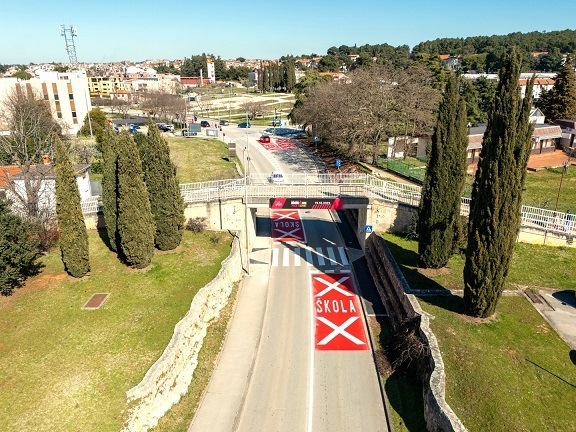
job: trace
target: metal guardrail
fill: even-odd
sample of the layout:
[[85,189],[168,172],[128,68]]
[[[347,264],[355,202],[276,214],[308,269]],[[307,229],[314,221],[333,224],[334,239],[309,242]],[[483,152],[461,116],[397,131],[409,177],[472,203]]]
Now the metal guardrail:
[[[186,203],[215,201],[219,200],[237,198],[243,199],[247,196],[249,203],[255,199],[285,197],[300,197],[305,198],[320,197],[365,197],[403,203],[414,206],[420,205],[421,186],[399,183],[383,180],[369,174],[325,174],[311,175],[307,174],[285,175],[286,183],[271,184],[268,175],[252,174],[247,179],[246,192],[244,178],[184,184],[180,185],[181,193]],[[576,215],[528,206],[521,206],[522,226],[531,226],[537,228],[543,228],[549,231],[571,235],[576,235]],[[82,202],[82,210],[85,215],[102,211],[101,197],[96,196]],[[462,197],[461,204],[461,214],[467,216],[470,212],[470,198]]]

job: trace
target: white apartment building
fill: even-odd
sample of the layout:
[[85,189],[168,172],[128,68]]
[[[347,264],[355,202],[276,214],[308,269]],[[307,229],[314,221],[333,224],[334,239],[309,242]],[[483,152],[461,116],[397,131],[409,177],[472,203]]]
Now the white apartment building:
[[23,80],[16,78],[0,78],[0,107],[2,107],[2,102],[12,91],[23,92],[29,95],[34,95],[46,101],[49,106],[54,117],[61,125],[64,134],[75,135],[81,127],[85,117],[91,109],[90,97],[87,77],[84,71],[62,73],[56,72],[40,72],[38,77],[27,80]]

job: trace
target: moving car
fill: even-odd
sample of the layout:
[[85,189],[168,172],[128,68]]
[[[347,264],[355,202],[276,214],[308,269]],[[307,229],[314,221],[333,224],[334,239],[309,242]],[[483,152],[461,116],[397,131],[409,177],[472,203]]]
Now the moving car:
[[204,120],[200,122],[201,127],[209,128],[211,126],[209,122]]
[[270,136],[266,135],[263,135],[261,136],[259,141],[263,143],[270,143]]
[[229,125],[229,121],[227,120],[220,120],[219,124],[221,125],[219,126],[225,126]]
[[248,122],[243,122],[237,125],[239,126],[237,127],[242,128],[250,128],[251,126],[252,125]]

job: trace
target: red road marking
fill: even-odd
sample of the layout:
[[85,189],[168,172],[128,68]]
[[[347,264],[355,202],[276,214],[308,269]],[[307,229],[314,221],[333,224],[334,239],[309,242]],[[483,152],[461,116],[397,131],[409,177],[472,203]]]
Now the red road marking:
[[271,138],[270,142],[263,142],[258,139],[259,144],[263,146],[267,150],[271,151],[284,150],[288,150],[298,148],[291,140],[287,139],[280,138],[275,140]]
[[316,325],[315,332],[315,350],[366,350],[370,348],[367,342],[366,331],[364,327],[358,298],[355,291],[351,273],[312,273],[313,305]]
[[280,210],[271,212],[272,236],[273,240],[277,242],[289,242],[293,241],[304,242],[306,241],[305,233],[303,228],[303,224],[300,218],[299,212],[296,210]]

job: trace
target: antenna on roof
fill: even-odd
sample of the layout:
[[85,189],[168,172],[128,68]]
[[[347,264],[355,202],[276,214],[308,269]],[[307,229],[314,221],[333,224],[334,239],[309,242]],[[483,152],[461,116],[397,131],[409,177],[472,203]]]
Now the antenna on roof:
[[60,25],[60,35],[64,36],[66,44],[66,50],[68,55],[70,68],[72,70],[77,69],[78,63],[76,55],[76,51],[74,43],[74,37],[77,37],[77,29],[75,25],[71,25],[67,29],[65,25]]

